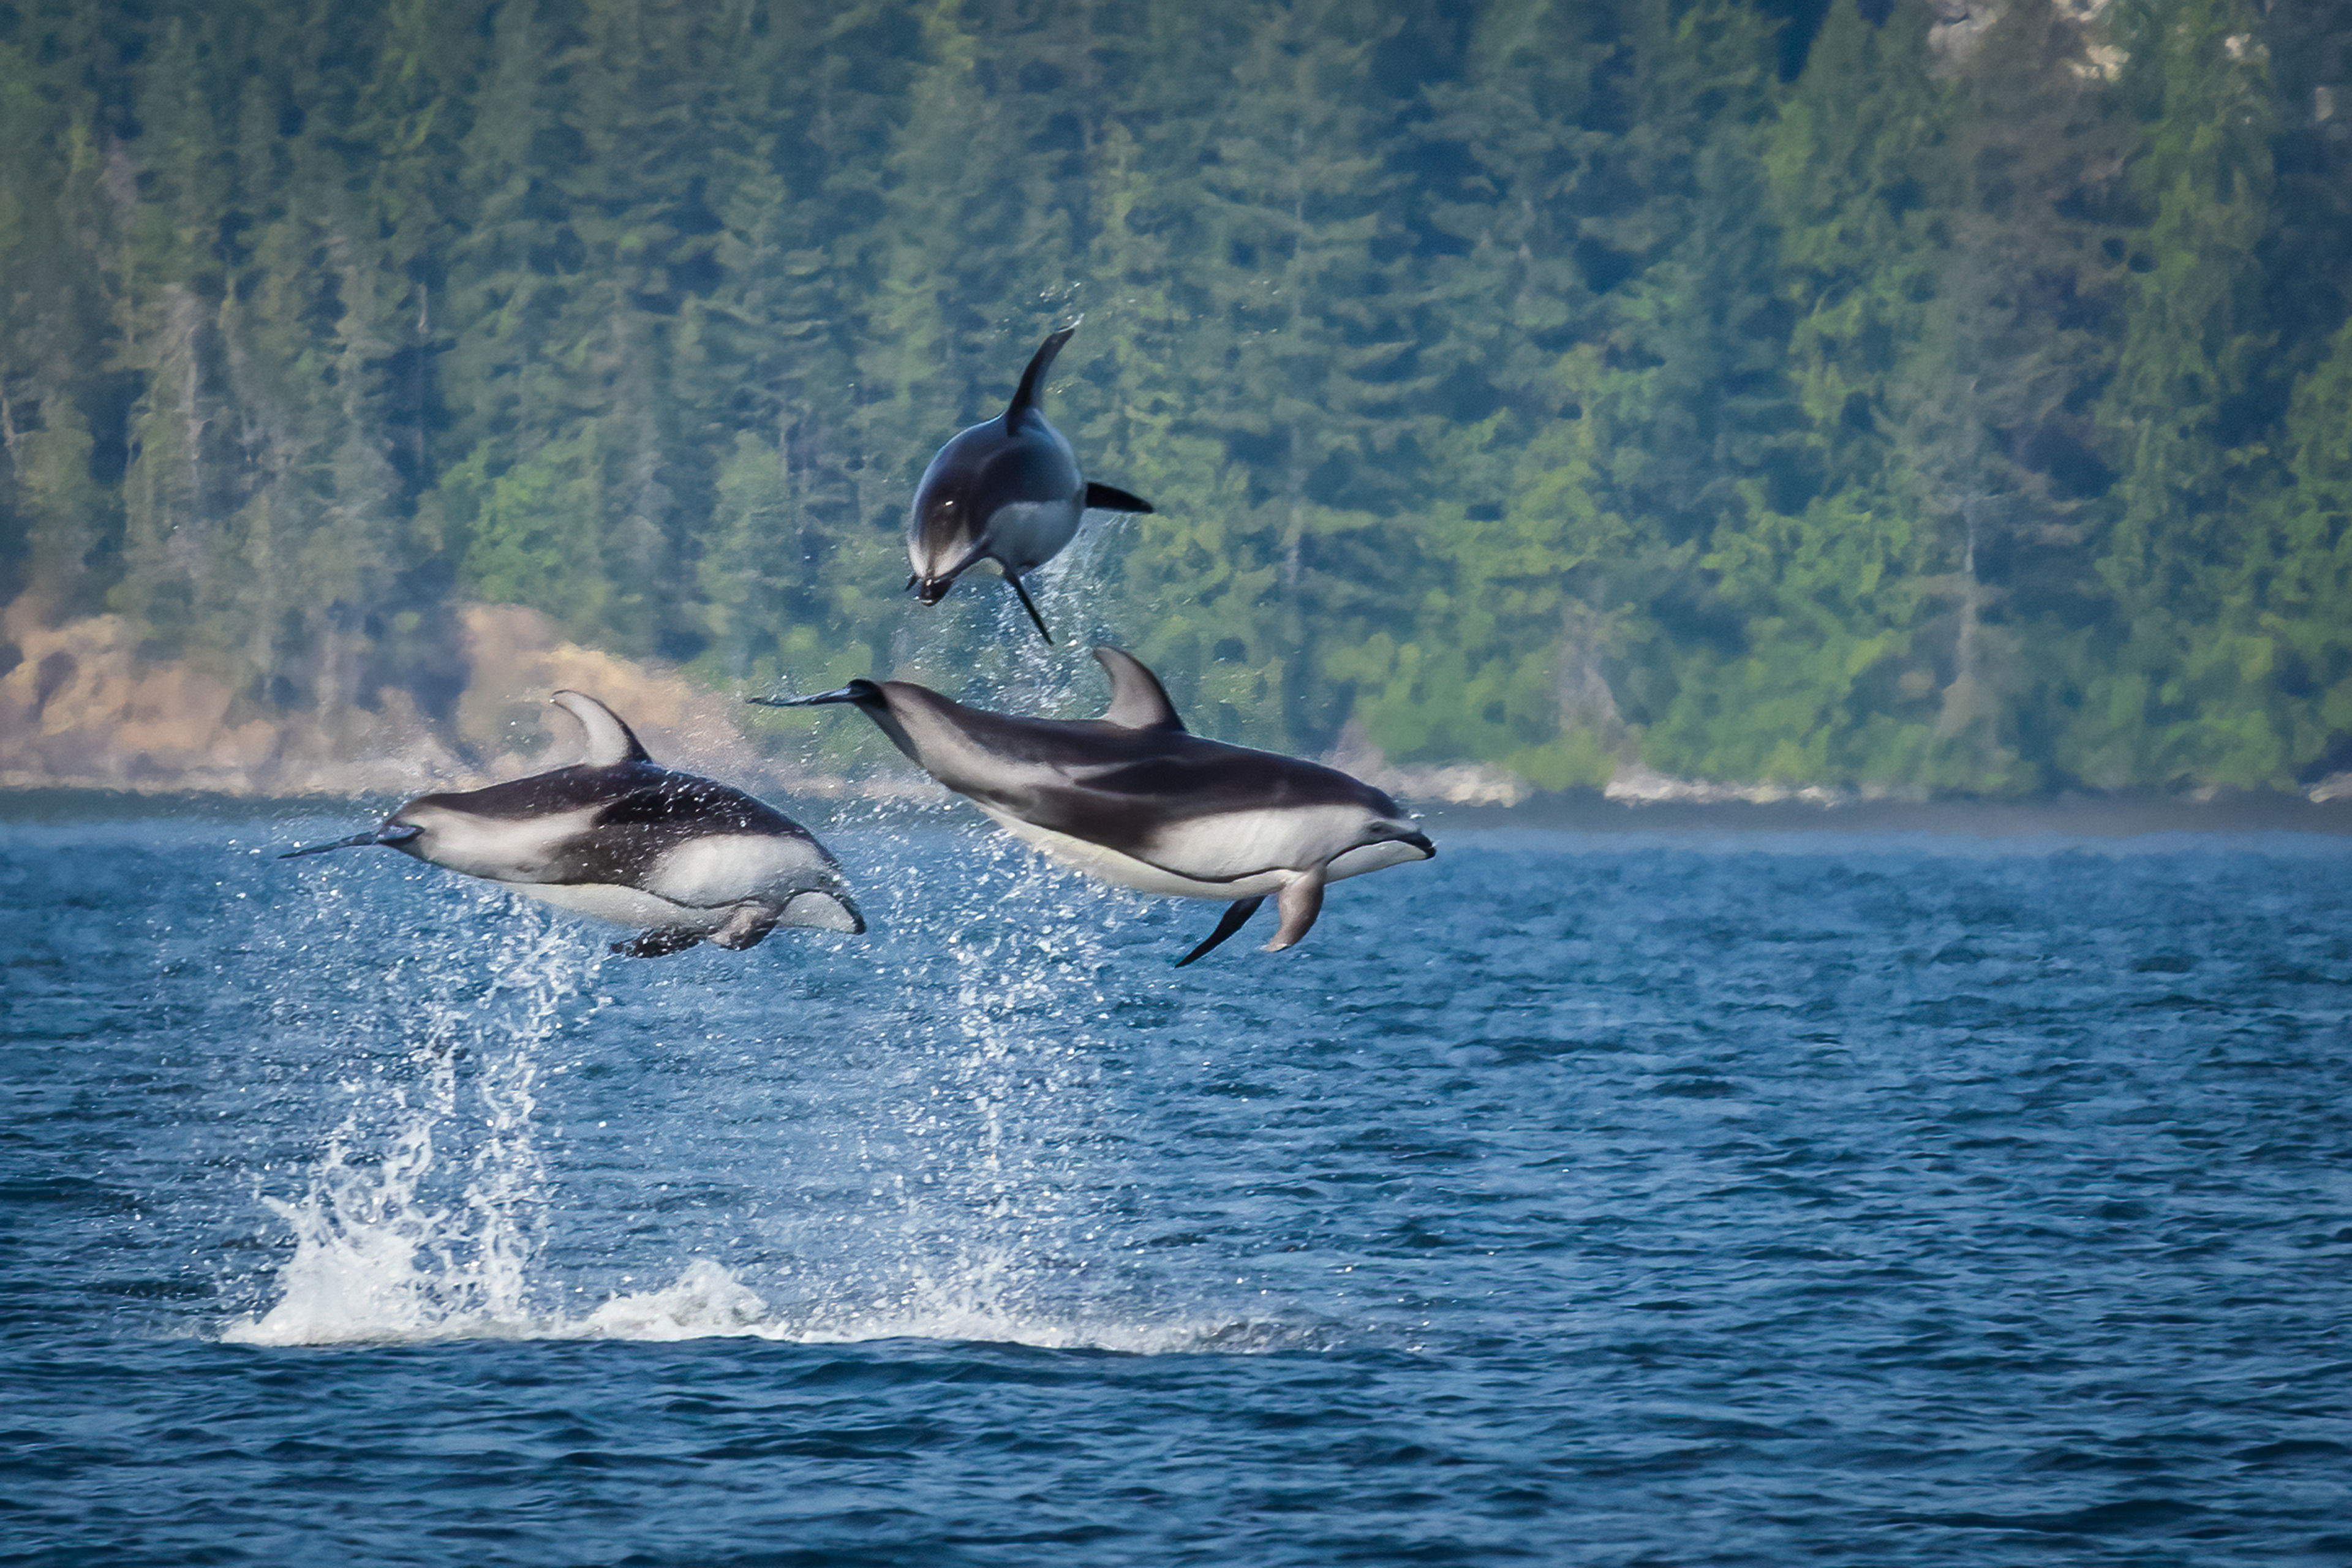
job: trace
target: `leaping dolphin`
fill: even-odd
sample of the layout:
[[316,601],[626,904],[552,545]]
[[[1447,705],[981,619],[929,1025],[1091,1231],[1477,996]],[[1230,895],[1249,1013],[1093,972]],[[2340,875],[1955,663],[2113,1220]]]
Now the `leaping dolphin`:
[[960,432],[936,454],[922,476],[910,510],[908,540],[912,574],[908,584],[926,606],[940,602],[961,573],[983,559],[994,559],[1045,642],[1054,641],[1022,578],[1024,574],[1052,559],[1069,543],[1086,509],[1151,513],[1150,504],[1121,489],[1085,480],[1068,441],[1046,420],[1041,409],[1045,376],[1058,352],[1076,330],[1075,324],[1048,335],[1032,358],[1004,414]]
[[1008,715],[966,707],[919,684],[861,679],[817,696],[751,699],[778,708],[849,702],[866,712],[909,759],[1016,836],[1090,876],[1145,892],[1224,900],[1229,906],[1213,933],[1177,963],[1189,965],[1234,934],[1269,895],[1277,898],[1281,922],[1265,951],[1288,949],[1315,923],[1328,882],[1433,856],[1433,845],[1387,795],[1343,773],[1312,763],[1211,741],[1188,733],[1153,672],[1119,648],[1100,645],[1092,651],[1112,681],[1112,701],[1098,720],[1060,721]]
[[656,765],[624,721],[592,697],[567,689],[551,700],[581,721],[588,751],[581,763],[469,792],[432,794],[411,799],[367,833],[287,852],[282,858],[378,844],[440,867],[499,883],[511,891],[616,924],[644,928],[635,939],[612,943],[613,951],[651,958],[708,942],[736,951],[755,946],[778,924],[858,933],[866,927],[834,858],[807,831],[768,805],[730,786]]

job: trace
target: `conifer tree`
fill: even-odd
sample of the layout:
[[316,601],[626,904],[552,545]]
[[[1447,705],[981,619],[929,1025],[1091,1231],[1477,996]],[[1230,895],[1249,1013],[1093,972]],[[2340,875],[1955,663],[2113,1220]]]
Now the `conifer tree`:
[[1179,429],[1215,456],[1214,490],[1184,498],[1186,514],[1143,531],[1128,572],[1145,582],[1199,581],[1193,648],[1209,655],[1211,721],[1258,737],[1329,738],[1344,717],[1341,701],[1308,650],[1326,631],[1337,647],[1357,640],[1414,542],[1404,531],[1386,527],[1426,437],[1413,423],[1415,330],[1400,271],[1405,242],[1398,178],[1387,164],[1398,104],[1374,70],[1381,44],[1403,22],[1391,13],[1337,0],[1309,6],[1252,5],[1223,97],[1205,119],[1197,179],[1187,186],[1195,225],[1170,284],[1170,300],[1193,327],[1176,346],[1194,401]]
[[2099,556],[2120,617],[2074,722],[2058,742],[2062,766],[2094,784],[2212,779],[2228,771],[2229,716],[2241,703],[2242,668],[2208,645],[2221,615],[2218,589],[2241,552],[2231,502],[2253,433],[2243,422],[2242,399],[2264,344],[2256,247],[2264,226],[2270,178],[2268,65],[2252,7],[2240,0],[2147,0],[2126,17],[2133,57],[2124,83],[2148,130],[2131,177],[2152,218],[2128,265],[2133,274],[2117,368],[2101,409],[2119,479]]
[[0,42],[0,165],[9,172],[0,182],[0,598],[34,594],[50,616],[94,611],[110,575],[120,526],[120,490],[100,478],[108,464],[98,435],[117,398],[100,362],[111,321],[99,252],[111,226],[100,183],[100,153],[86,105],[77,115],[64,69],[37,63],[36,39]]
[[[1926,5],[1902,3],[1872,21],[1854,4],[1832,5],[1773,129],[1768,153],[1784,287],[1794,312],[1789,360],[1805,414],[1806,467],[1821,485],[1798,528],[1767,521],[1778,547],[1747,559],[1770,583],[1749,613],[1752,670],[1772,670],[1785,694],[1776,716],[1811,711],[1815,727],[1843,730],[1822,754],[1822,777],[1885,782],[1931,772],[1937,742],[1991,716],[1983,679],[1974,555],[1937,536],[1932,514],[1972,507],[1933,504],[1919,444],[1894,439],[1904,374],[1920,356],[1949,239],[1944,218],[1950,95],[1928,76]],[[1957,630],[1948,650],[1937,647],[1937,579],[1956,566]],[[1996,741],[1977,737],[1978,759],[1941,783],[1981,784],[1980,768],[1999,765]],[[1940,685],[1944,722],[1937,723],[1929,694]],[[1727,571],[1724,591],[1757,592]],[[1758,632],[1769,627],[1780,646],[1757,648]],[[1948,675],[1935,680],[1938,651]]]
[[1546,788],[1606,781],[1621,728],[1596,659],[1602,623],[1591,602],[1598,570],[1626,541],[1597,510],[1588,425],[1563,390],[1557,360],[1599,326],[1600,306],[1622,262],[1603,245],[1585,243],[1584,225],[1611,203],[1605,171],[1612,18],[1589,7],[1535,1],[1491,7],[1470,30],[1462,73],[1424,88],[1430,116],[1413,126],[1404,157],[1416,177],[1416,212],[1434,306],[1419,355],[1434,480],[1411,523],[1421,543],[1396,616],[1327,657],[1332,675],[1356,684],[1355,711],[1370,740],[1401,760],[1492,757]]
[[2235,783],[2280,784],[2352,768],[2352,324],[2336,332],[2327,356],[2297,384],[2284,422],[2285,485],[2263,510],[2268,526],[2252,532],[2230,589],[2230,621],[2248,706],[2236,716],[2245,733],[2231,759],[2239,770]]
[[887,120],[917,62],[890,41],[894,8],[872,1],[860,6],[778,5],[746,13],[727,59],[728,132],[717,148],[709,201],[720,222],[710,254],[723,279],[709,293],[688,301],[680,348],[696,388],[700,437],[720,451],[712,510],[698,559],[709,674],[729,681],[835,683],[887,662],[897,536],[860,512],[860,479],[868,468],[857,417],[857,353],[875,274],[877,192],[868,181],[887,142]]
[[1574,399],[1595,424],[1591,445],[1611,510],[1637,524],[1619,573],[1630,610],[1621,625],[1624,717],[1645,729],[1641,752],[1654,765],[1716,776],[1811,775],[1828,767],[1823,745],[1835,720],[1801,693],[1792,701],[1768,691],[1774,670],[1746,647],[1742,618],[1759,609],[1752,591],[1727,597],[1726,580],[1764,583],[1789,522],[1818,489],[1785,362],[1790,317],[1780,293],[1763,153],[1776,94],[1770,36],[1753,12],[1733,5],[1645,0],[1634,9],[1636,49],[1620,176],[1647,198],[1616,218],[1614,249],[1646,262],[1622,287],[1600,353],[1577,361]]

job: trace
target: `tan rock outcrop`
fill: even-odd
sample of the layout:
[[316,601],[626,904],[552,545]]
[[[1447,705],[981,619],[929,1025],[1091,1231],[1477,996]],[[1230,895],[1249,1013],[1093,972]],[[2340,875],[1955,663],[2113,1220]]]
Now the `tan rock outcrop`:
[[568,762],[579,739],[575,724],[546,700],[553,689],[572,689],[595,696],[625,718],[658,761],[751,787],[821,795],[906,793],[895,780],[871,787],[764,757],[738,725],[736,702],[673,670],[568,642],[541,613],[520,606],[474,605],[462,611],[469,677],[451,724],[427,720],[404,690],[380,689],[372,710],[271,711],[239,699],[228,684],[183,659],[153,658],[124,617],[108,615],[49,625],[24,600],[0,614],[0,636],[18,655],[0,679],[0,789],[90,788],[147,793],[209,792],[260,796],[404,795],[430,787],[471,787]]

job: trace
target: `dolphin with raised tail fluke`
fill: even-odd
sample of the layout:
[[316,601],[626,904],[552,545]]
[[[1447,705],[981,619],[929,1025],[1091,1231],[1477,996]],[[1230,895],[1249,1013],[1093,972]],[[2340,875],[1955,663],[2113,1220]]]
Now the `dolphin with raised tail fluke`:
[[910,510],[908,540],[912,574],[907,584],[927,606],[943,599],[960,574],[982,560],[994,560],[1046,643],[1054,641],[1023,580],[1024,574],[1051,560],[1069,543],[1087,509],[1150,513],[1150,504],[1121,489],[1085,479],[1069,443],[1046,419],[1042,410],[1045,376],[1060,349],[1076,330],[1075,324],[1048,335],[1032,358],[1004,414],[960,432],[937,453],[922,475]]
[[586,731],[587,755],[580,763],[469,792],[430,794],[408,801],[369,832],[287,852],[281,859],[353,847],[386,846],[434,865],[491,881],[520,894],[620,925],[644,928],[636,938],[612,946],[634,956],[660,956],[707,941],[736,951],[755,946],[779,923],[858,934],[866,925],[834,858],[805,829],[757,799],[722,784],[655,765],[628,726],[602,703],[576,691],[558,691],[551,700],[579,720]]
[[1113,700],[1098,720],[1065,721],[1013,716],[967,707],[916,683],[859,679],[839,689],[811,696],[750,700],[778,708],[847,702],[864,710],[909,759],[1016,836],[1090,876],[1145,892],[1222,900],[1229,906],[1213,933],[1178,962],[1189,964],[1234,935],[1269,896],[1277,899],[1281,923],[1265,950],[1287,949],[1305,936],[1317,919],[1328,882],[1433,856],[1432,842],[1387,795],[1349,774],[1315,763],[1189,734],[1152,671],[1119,648],[1101,645],[1092,651],[1110,677]]

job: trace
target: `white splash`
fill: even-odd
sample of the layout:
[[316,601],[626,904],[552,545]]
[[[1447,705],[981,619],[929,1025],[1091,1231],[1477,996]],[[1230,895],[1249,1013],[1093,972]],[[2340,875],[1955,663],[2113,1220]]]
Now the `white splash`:
[[707,1258],[691,1261],[670,1285],[614,1296],[583,1315],[469,1313],[433,1316],[415,1313],[409,1297],[383,1291],[383,1279],[364,1279],[362,1290],[338,1302],[374,1313],[365,1323],[357,1316],[294,1318],[282,1307],[259,1322],[235,1325],[223,1337],[232,1342],[278,1346],[465,1341],[600,1341],[660,1343],[731,1337],[805,1345],[835,1345],[896,1340],[1012,1344],[1042,1349],[1106,1351],[1128,1354],[1249,1353],[1327,1349],[1339,1339],[1335,1325],[1317,1321],[1075,1310],[1066,1314],[1021,1310],[971,1287],[929,1285],[879,1300],[774,1304],[721,1265]]
[[552,1325],[561,1336],[670,1341],[730,1335],[803,1344],[843,1344],[897,1339],[1013,1344],[1046,1349],[1089,1349],[1144,1355],[1208,1352],[1248,1353],[1286,1349],[1322,1348],[1333,1342],[1328,1323],[1181,1315],[1165,1317],[1084,1308],[1062,1313],[1015,1309],[977,1282],[924,1280],[898,1298],[772,1307],[720,1265],[698,1259],[667,1289],[614,1299],[574,1325]]
[[[541,910],[514,912],[491,954],[486,984],[447,976],[408,977],[424,996],[412,1002],[415,1032],[407,1055],[416,1080],[383,1086],[356,1078],[344,1086],[353,1103],[298,1199],[263,1198],[294,1231],[295,1253],[278,1270],[279,1300],[263,1316],[229,1324],[222,1337],[237,1343],[304,1344],[473,1335],[523,1324],[528,1275],[542,1221],[545,1166],[532,1130],[542,1046],[561,1028],[564,1006],[593,977],[600,952]],[[367,1128],[390,1126],[372,1151]]]

